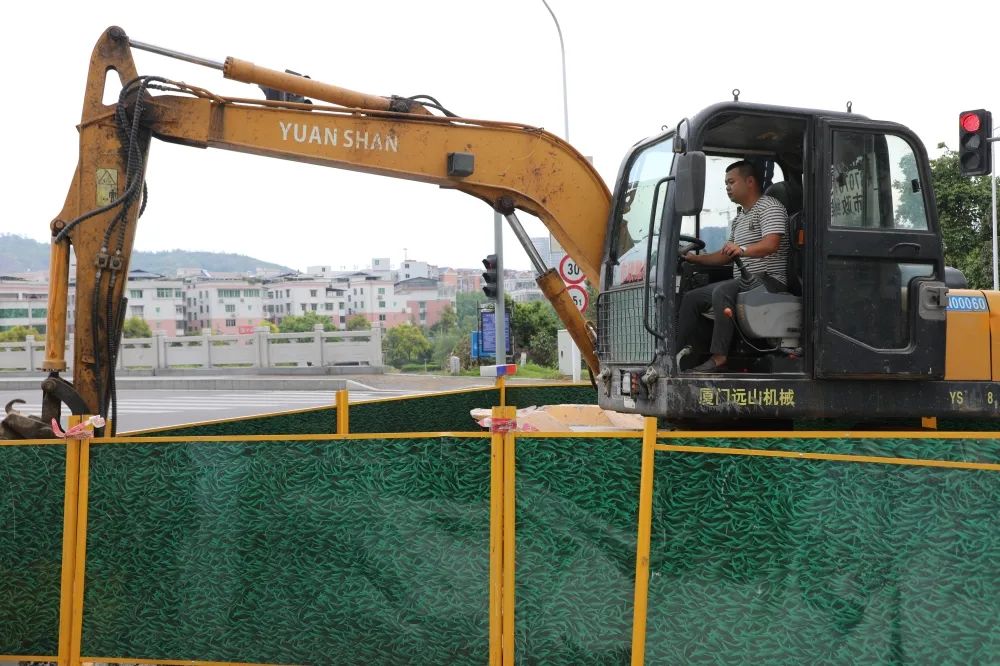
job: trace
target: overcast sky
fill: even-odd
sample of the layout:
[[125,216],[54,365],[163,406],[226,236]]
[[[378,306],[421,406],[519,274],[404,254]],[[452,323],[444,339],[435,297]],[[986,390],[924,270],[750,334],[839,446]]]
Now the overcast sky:
[[[373,94],[431,94],[460,116],[532,124],[564,136],[560,49],[554,22],[540,0],[464,0],[229,3],[177,0],[170,3],[105,0],[99,3],[8,3],[0,29],[3,77],[1,182],[5,205],[0,229],[47,242],[49,221],[60,211],[78,158],[77,130],[90,52],[101,32],[110,25],[121,25],[132,38],[219,61],[230,55],[275,69],[293,69],[323,81]],[[663,0],[599,2],[549,0],[562,26],[567,56],[570,142],[593,160],[609,187],[629,146],[741,88],[741,100],[842,110],[850,99],[856,113],[909,125],[935,156],[937,142],[957,143],[957,117],[960,110],[983,107],[1000,113],[1000,85],[977,83],[989,69],[989,32],[1000,16],[996,2],[730,2],[671,3]],[[445,266],[473,267],[493,249],[493,212],[479,200],[432,186],[222,151],[184,148],[155,142],[146,175],[151,197],[136,236],[137,250],[181,249],[238,252],[301,269],[311,265],[367,267],[372,257],[389,257],[394,265],[406,257]],[[227,96],[260,97],[257,88],[223,79],[220,72],[137,51],[138,72],[181,80]],[[509,232],[505,242],[506,267],[529,268],[528,259]],[[531,218],[528,233],[544,236],[544,226]]]

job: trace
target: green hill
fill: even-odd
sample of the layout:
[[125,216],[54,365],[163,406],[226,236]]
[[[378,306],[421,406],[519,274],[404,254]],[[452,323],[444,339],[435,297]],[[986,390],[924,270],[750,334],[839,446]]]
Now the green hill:
[[[190,251],[186,250],[171,250],[156,252],[134,251],[130,268],[143,270],[167,276],[174,276],[178,268],[197,268],[212,272],[252,272],[259,268],[271,270],[292,271],[290,268],[238,254]],[[0,274],[48,270],[50,250],[49,245],[21,236],[10,234],[0,234]]]

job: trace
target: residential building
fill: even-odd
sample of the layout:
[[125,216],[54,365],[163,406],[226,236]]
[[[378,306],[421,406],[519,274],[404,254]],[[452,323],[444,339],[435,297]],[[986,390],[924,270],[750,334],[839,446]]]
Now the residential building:
[[514,302],[528,302],[545,300],[545,296],[541,291],[537,284],[534,271],[505,271],[504,288],[505,294],[509,295]]
[[412,322],[416,325],[430,327],[435,325],[441,318],[441,313],[450,305],[454,308],[454,298],[442,294],[438,281],[428,278],[411,278],[407,280],[401,280],[394,285],[397,300],[403,302]]
[[323,277],[324,271],[319,274],[303,275],[287,275],[276,278],[265,283],[263,290],[263,310],[266,319],[279,326],[284,317],[291,315],[301,316],[308,312],[327,317],[339,328],[345,328],[348,314],[346,293],[346,286],[335,285],[331,277]]
[[126,290],[127,303],[126,318],[139,317],[147,323],[153,333],[161,332],[170,337],[186,334],[185,282],[180,279],[170,279],[160,275],[140,270],[132,270],[129,274]]
[[264,320],[262,286],[261,282],[238,278],[206,278],[186,283],[185,290],[187,326],[191,333],[208,332],[216,334],[228,334],[249,333]]
[[[417,278],[427,278],[436,277],[437,269],[433,269],[430,265],[425,262],[410,260],[404,260],[398,271],[398,280],[402,281]],[[432,270],[436,274],[432,276]]]
[[44,335],[47,325],[47,314],[48,284],[46,279],[33,276],[0,276],[0,331],[8,330],[17,326],[32,327]]
[[466,293],[480,291],[482,288],[482,278],[483,268],[474,269],[461,268],[456,270],[456,276],[455,281],[458,292]]
[[391,275],[383,275],[364,272],[358,272],[339,278],[338,282],[346,285],[345,295],[348,300],[348,316],[359,314],[365,317],[373,327],[390,328],[411,320],[404,301],[398,299],[395,293],[395,283]]

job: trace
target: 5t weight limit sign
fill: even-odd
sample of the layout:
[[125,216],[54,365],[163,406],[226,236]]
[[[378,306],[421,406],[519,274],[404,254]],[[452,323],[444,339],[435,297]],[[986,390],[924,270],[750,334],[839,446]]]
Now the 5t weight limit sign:
[[585,312],[589,303],[589,296],[585,288],[580,285],[567,285],[567,292],[580,312]]

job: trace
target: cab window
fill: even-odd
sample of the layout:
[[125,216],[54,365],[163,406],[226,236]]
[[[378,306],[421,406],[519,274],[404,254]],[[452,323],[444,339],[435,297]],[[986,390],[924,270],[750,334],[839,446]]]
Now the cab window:
[[922,190],[924,186],[918,173],[916,155],[907,141],[896,135],[843,131],[833,133],[833,163],[831,167],[831,226],[866,229],[879,229],[928,230],[928,225]]
[[[743,158],[730,155],[725,156],[709,155],[706,159],[706,179],[704,205],[699,217],[689,216],[683,217],[680,234],[697,237],[707,243],[704,252],[711,253],[721,249],[728,237],[730,228],[738,213],[738,206],[727,197],[725,185],[725,175],[727,167]],[[783,181],[784,176],[780,167],[775,163],[771,184]]]
[[[618,203],[611,256],[611,272],[610,287],[643,282],[650,228],[650,222],[652,217],[652,248],[655,253],[669,182],[661,183],[662,179],[670,174],[674,155],[672,148],[672,137],[668,136],[663,140],[648,147],[636,155],[628,170],[623,192]],[[656,210],[654,214],[654,199]]]

